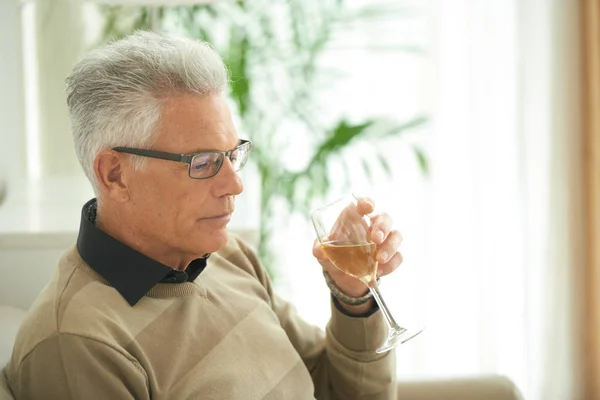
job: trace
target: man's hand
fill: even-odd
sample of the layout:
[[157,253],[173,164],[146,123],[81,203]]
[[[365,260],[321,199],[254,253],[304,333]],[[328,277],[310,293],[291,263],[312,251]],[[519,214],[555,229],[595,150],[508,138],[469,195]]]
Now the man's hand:
[[[402,256],[398,249],[402,241],[402,237],[399,231],[392,229],[392,219],[387,213],[381,213],[369,217],[371,221],[371,225],[369,232],[371,240],[377,245],[378,249],[377,257],[378,265],[377,275],[378,277],[387,275],[394,271],[402,262]],[[313,247],[313,254],[317,259],[343,293],[352,297],[360,297],[366,294],[368,290],[365,284],[353,277],[344,273],[333,265],[328,259],[322,249],[318,240],[316,240]],[[357,208],[359,213],[363,215],[370,215],[374,210],[374,205],[372,200],[367,198],[359,198]],[[352,313],[359,314],[368,311],[373,305],[372,300],[362,305],[356,306],[351,306],[340,303],[346,310]]]

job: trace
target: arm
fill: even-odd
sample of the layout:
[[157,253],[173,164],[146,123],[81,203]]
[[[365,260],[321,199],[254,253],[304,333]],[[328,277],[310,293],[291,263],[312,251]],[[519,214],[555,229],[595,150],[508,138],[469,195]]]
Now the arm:
[[22,361],[17,370],[12,376],[10,386],[16,398],[79,399],[150,399],[146,375],[139,364],[130,357],[105,344],[95,340],[71,334],[58,334],[37,345],[31,353]]
[[297,314],[292,306],[277,299],[277,314],[290,339],[306,364],[315,385],[315,396],[319,399],[387,399],[392,397],[396,389],[395,366],[395,351],[377,355],[375,350],[385,338],[387,330],[379,311],[368,317],[351,317],[340,312],[332,303],[331,308],[332,316],[327,326],[325,335],[319,330],[305,323]]
[[307,323],[299,317],[294,307],[274,294],[270,280],[254,254],[243,242],[238,241],[242,250],[253,266],[254,272],[270,297],[271,305],[288,337],[305,364],[312,377],[315,387],[315,398],[320,399],[387,399],[392,397],[396,391],[395,374],[395,355],[393,351],[383,354],[376,354],[375,350],[385,338],[387,329],[379,311],[365,318],[347,316],[331,304],[332,316],[325,332]]

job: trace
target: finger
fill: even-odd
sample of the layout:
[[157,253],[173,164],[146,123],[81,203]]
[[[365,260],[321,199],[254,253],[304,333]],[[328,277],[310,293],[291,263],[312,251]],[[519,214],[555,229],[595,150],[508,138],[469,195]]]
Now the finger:
[[371,219],[371,239],[377,244],[381,244],[385,241],[391,230],[393,225],[393,221],[391,216],[387,213],[383,213],[375,216]]
[[319,240],[315,240],[313,244],[313,254],[316,259],[317,257],[317,260],[322,261],[328,260],[328,259],[320,244]]
[[377,261],[381,263],[387,263],[392,256],[396,253],[402,241],[402,237],[399,231],[392,231],[388,236],[384,243],[380,246],[377,257]]
[[371,198],[367,197],[357,197],[357,211],[362,215],[367,215],[373,212],[375,208],[374,203],[374,202]]
[[[362,215],[358,211],[358,206],[353,204],[345,208],[338,217],[333,226],[329,235],[329,240],[347,240],[356,239],[360,236],[363,241],[365,239],[365,235],[369,230],[369,224]],[[369,210],[367,203],[363,203],[364,210]]]
[[397,269],[401,264],[403,260],[403,256],[400,252],[396,252],[389,262],[382,264],[378,265],[377,275],[378,277],[385,276],[391,273]]

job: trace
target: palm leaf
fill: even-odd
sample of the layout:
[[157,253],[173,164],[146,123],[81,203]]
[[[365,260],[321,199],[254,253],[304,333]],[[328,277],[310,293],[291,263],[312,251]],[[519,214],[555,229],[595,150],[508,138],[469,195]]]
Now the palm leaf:
[[348,124],[345,120],[341,120],[338,124],[320,145],[318,145],[308,165],[308,170],[313,165],[321,163],[330,155],[339,151],[344,148],[363,133],[366,129],[373,125],[374,121],[368,121],[358,124]]
[[420,147],[414,146],[413,149],[419,165],[420,169],[424,175],[429,175],[429,166],[428,159],[425,154],[423,150]]

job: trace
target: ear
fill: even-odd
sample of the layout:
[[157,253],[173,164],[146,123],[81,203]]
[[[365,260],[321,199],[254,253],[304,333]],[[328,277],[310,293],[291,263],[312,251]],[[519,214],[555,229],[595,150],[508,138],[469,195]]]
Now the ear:
[[128,183],[127,175],[130,170],[129,164],[122,153],[111,150],[102,150],[96,157],[94,161],[94,172],[96,176],[98,188],[104,198],[110,198],[118,202],[124,202],[128,200],[130,195]]

